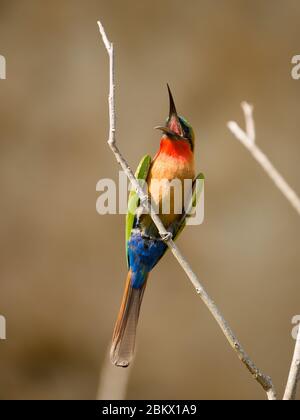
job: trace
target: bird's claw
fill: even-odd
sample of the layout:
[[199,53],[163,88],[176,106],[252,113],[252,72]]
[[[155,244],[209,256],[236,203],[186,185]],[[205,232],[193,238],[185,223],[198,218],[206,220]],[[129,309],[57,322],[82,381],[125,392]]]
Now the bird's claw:
[[173,236],[171,232],[166,232],[168,233],[161,234],[161,237],[164,242],[167,242],[171,240]]

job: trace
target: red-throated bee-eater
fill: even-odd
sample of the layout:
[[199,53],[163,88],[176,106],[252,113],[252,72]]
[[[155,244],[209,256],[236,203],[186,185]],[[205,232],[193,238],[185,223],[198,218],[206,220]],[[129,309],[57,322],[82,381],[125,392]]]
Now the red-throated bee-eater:
[[[198,185],[195,181],[199,179],[203,182],[204,176],[200,173],[195,180],[194,157],[194,133],[192,128],[183,117],[178,116],[169,86],[168,86],[170,109],[168,118],[165,126],[157,127],[162,133],[159,150],[154,159],[146,155],[141,161],[135,176],[140,180],[146,180],[149,197],[156,207],[162,222],[175,239],[184,227],[188,216],[184,200],[188,195],[191,206],[195,206],[200,192]],[[121,306],[114,330],[110,355],[112,363],[121,367],[127,367],[132,360],[134,353],[136,331],[140,308],[149,273],[163,256],[167,248],[149,214],[142,213],[139,204],[139,198],[135,192],[130,192],[128,212],[126,219],[126,250],[128,266],[128,272],[125,289]],[[169,182],[175,180],[179,180],[182,192],[180,206],[180,211],[174,207],[174,190],[161,187],[165,180]],[[162,210],[164,200],[170,200],[169,211],[166,215]],[[185,180],[190,180],[190,195],[183,191],[186,184]]]

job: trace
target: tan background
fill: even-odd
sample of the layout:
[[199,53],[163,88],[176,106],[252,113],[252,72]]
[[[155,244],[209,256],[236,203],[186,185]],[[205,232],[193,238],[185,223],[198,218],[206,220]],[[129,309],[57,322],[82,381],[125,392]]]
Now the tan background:
[[[0,0],[0,52],[7,58],[7,80],[0,82],[0,116],[1,136],[0,163],[1,207],[0,234],[0,262],[1,278],[0,313],[7,318],[7,341],[0,342],[0,398],[94,398],[101,369],[119,305],[126,273],[124,249],[124,216],[98,216],[95,210],[96,182],[101,178],[117,179],[118,167],[106,144],[108,125],[107,111],[108,61],[97,32],[96,19],[101,18],[116,46],[117,58],[118,140],[133,168],[145,152],[155,154],[160,139],[152,127],[163,122],[168,112],[166,81],[171,85],[179,111],[191,121],[197,136],[197,167],[206,174],[206,216],[204,225],[188,228],[179,241],[180,247],[250,354],[261,368],[272,376],[279,392],[283,392],[293,347],[291,318],[299,312],[299,218],[257,164],[227,130],[226,122],[233,118],[243,124],[240,102],[245,99],[254,103],[258,143],[299,193],[299,115],[300,82],[291,78],[291,56],[300,53],[300,1],[208,1],[129,1],[105,0],[24,1]],[[233,354],[217,326],[171,255],[167,255],[153,274],[144,301],[138,335],[138,350],[127,394],[128,398],[234,398],[264,398],[264,394]]]

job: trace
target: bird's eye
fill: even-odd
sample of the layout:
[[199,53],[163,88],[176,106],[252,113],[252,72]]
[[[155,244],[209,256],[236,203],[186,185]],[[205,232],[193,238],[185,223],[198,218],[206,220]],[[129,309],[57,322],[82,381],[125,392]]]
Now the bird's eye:
[[184,134],[184,136],[188,138],[190,135],[190,130],[188,126],[184,123],[183,122],[182,126]]

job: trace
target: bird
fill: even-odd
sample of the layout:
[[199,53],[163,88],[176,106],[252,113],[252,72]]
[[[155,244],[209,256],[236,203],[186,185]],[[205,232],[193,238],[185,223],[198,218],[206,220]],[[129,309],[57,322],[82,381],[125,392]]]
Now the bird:
[[[175,240],[184,227],[188,216],[186,211],[185,200],[195,207],[199,194],[199,189],[195,188],[197,178],[204,181],[204,175],[200,173],[195,179],[195,166],[194,157],[195,135],[192,127],[184,117],[178,115],[172,93],[168,84],[167,86],[169,99],[169,115],[164,126],[154,127],[162,132],[158,151],[153,159],[148,155],[143,157],[135,174],[138,179],[146,181],[146,185],[149,199],[154,206],[165,228]],[[126,218],[126,251],[128,271],[121,305],[113,333],[110,354],[111,363],[116,366],[125,368],[129,366],[133,359],[134,355],[137,327],[141,305],[148,279],[149,274],[163,256],[168,248],[165,242],[161,237],[150,215],[143,208],[136,192],[132,191],[129,196],[128,211]],[[178,184],[182,189],[181,198],[175,201],[175,188],[167,188],[168,183],[178,180]],[[169,202],[169,212],[163,212],[163,206]],[[184,191],[185,185],[190,185],[190,191]],[[192,182],[186,184],[187,179]]]

